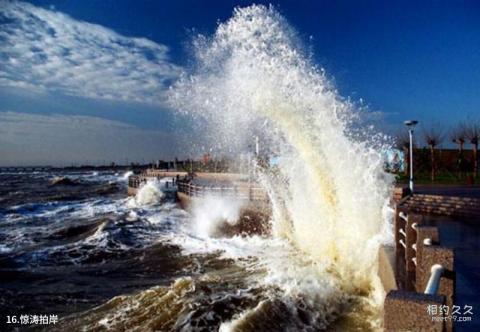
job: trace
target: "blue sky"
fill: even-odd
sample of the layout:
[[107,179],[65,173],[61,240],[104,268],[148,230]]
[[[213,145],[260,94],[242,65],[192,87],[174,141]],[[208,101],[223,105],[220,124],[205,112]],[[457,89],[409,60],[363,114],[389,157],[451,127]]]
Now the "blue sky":
[[[32,5],[21,3],[0,2],[5,14],[0,17],[0,164],[92,162],[152,159],[175,156],[176,143],[189,127],[165,107],[164,93],[181,72],[190,66],[192,59],[188,46],[193,36],[199,33],[211,35],[220,21],[228,20],[235,6],[250,5],[248,1],[32,1]],[[420,4],[413,1],[256,1],[255,3],[272,3],[298,32],[306,45],[311,49],[315,62],[325,69],[342,95],[357,100],[362,99],[372,111],[383,113],[385,130],[392,130],[406,118],[415,118],[426,124],[441,124],[445,127],[458,120],[478,118],[480,107],[480,1],[427,1]],[[99,132],[86,134],[81,125],[95,128]],[[49,148],[58,140],[63,142],[54,149]],[[156,144],[144,144],[155,139],[163,142]]]

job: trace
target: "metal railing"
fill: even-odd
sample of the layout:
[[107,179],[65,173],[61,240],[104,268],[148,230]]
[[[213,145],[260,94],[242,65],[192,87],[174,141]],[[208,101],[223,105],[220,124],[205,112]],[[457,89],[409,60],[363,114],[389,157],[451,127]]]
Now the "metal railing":
[[[395,283],[390,286],[394,289],[389,291],[385,300],[384,329],[389,331],[404,330],[411,330],[415,328],[429,330],[437,327],[432,324],[432,317],[425,313],[425,308],[418,303],[436,303],[444,305],[448,308],[453,308],[455,301],[455,281],[456,277],[454,261],[455,257],[454,248],[441,245],[439,230],[432,219],[426,219],[421,215],[415,214],[400,202],[395,207],[394,220],[395,234],[395,262],[390,262],[393,264]],[[449,331],[453,329],[451,320],[445,319],[442,324],[438,324],[438,330]],[[442,318],[448,318],[444,314]],[[416,318],[412,322],[412,317]]]
[[415,268],[414,268],[417,264],[417,260],[416,255],[417,247],[416,243],[417,239],[417,231],[418,221],[416,218],[412,218],[406,211],[401,210],[397,212],[396,219],[396,224],[397,232],[396,236],[397,246],[400,244],[401,248],[397,248],[397,254],[400,253],[405,259],[406,266],[406,270],[411,272],[415,272]]
[[146,183],[147,183],[148,179],[147,178],[140,175],[130,175],[128,179],[128,186],[132,188],[138,188],[142,185]]
[[[159,180],[163,178],[160,176],[147,176],[140,174],[142,175],[131,175],[128,179],[128,186],[132,188],[138,188],[147,183],[150,179],[155,179]],[[176,179],[174,178],[170,181],[165,182],[165,188],[173,187],[176,183]]]
[[438,264],[434,264],[431,268],[431,272],[424,292],[425,294],[434,295],[436,294],[439,288],[440,282],[440,280],[445,270],[445,269],[442,265]]
[[417,214],[411,213],[404,207],[397,205],[395,211],[395,235],[397,262],[398,273],[404,276],[405,280],[400,279],[406,290],[416,290],[428,294],[436,294],[440,286],[440,282],[447,270],[449,271],[454,267],[445,268],[451,264],[446,255],[431,254],[440,250],[450,250],[441,245],[438,236],[438,229],[435,227],[422,225],[423,221],[422,216]]
[[[431,268],[430,272],[430,276],[427,283],[424,293],[427,294],[433,295],[437,293],[441,278],[445,269],[442,265],[438,264],[434,264]],[[413,235],[408,241],[408,245],[410,245],[414,252],[416,256],[409,257],[415,266],[417,266],[417,259],[416,255],[417,251],[417,237],[418,223],[412,222],[410,227],[414,230]],[[409,218],[408,213],[400,210],[399,215],[401,220],[405,221],[405,228],[409,223]],[[404,243],[401,239],[401,244],[406,250],[407,246],[407,235],[404,229],[400,228],[398,232],[406,238]],[[432,238],[426,238],[422,240],[424,246],[432,246]],[[404,255],[408,256],[407,254]]]
[[177,183],[178,191],[192,197],[204,197],[211,196],[230,197],[234,197],[241,200],[260,201],[268,201],[268,196],[263,188],[254,185],[240,186],[223,186],[201,185],[197,185],[190,182],[184,181],[180,181]]
[[[227,186],[201,185],[192,183],[190,177],[184,177],[177,180],[173,178],[171,185],[177,184],[177,190],[189,196],[195,197],[218,196],[234,197],[241,200],[260,201],[268,201],[268,196],[265,190],[256,184],[251,184]],[[160,173],[158,176],[154,176],[143,174],[138,175],[133,175],[128,178],[128,186],[132,188],[139,188],[153,178],[161,179]],[[169,183],[167,183],[165,188],[169,188]]]

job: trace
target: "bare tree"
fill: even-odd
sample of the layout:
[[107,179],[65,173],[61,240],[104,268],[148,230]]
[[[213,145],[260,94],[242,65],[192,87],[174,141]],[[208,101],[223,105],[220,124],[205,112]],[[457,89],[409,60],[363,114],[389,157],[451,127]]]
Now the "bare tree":
[[476,122],[475,122],[468,125],[467,128],[466,132],[466,136],[468,140],[472,145],[473,149],[473,175],[475,179],[477,178],[478,174],[478,147],[480,135],[480,123]]
[[425,142],[428,146],[430,150],[431,160],[431,181],[435,181],[437,167],[436,163],[435,152],[435,148],[441,144],[444,139],[444,133],[442,127],[435,125],[427,129],[423,128],[423,135]]
[[452,129],[450,139],[451,137],[452,142],[458,145],[458,157],[457,161],[458,177],[461,178],[465,177],[467,174],[467,161],[464,156],[464,146],[467,140],[467,125],[463,122],[461,122]]
[[452,142],[458,145],[459,151],[460,154],[464,153],[463,152],[464,145],[467,140],[467,126],[463,123],[459,123],[451,130],[450,137]]

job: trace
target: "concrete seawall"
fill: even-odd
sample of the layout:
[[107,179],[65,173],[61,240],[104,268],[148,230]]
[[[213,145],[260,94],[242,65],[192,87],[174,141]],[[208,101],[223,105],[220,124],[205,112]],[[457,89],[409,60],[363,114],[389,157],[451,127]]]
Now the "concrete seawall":
[[[271,211],[270,205],[265,202],[259,202],[245,201],[245,202],[240,211],[240,216],[238,221],[236,224],[232,225],[228,223],[223,223],[218,230],[219,235],[225,236],[261,234],[266,234],[270,233],[271,227],[270,221]],[[186,210],[194,213],[195,208],[195,204],[202,204],[202,197],[193,197],[181,192],[177,192],[177,197],[179,205]]]
[[232,173],[196,173],[193,177],[184,172],[177,172],[155,171],[150,170],[140,175],[131,176],[129,180],[128,195],[135,195],[142,184],[146,183],[149,179],[154,178],[158,179],[168,177],[173,178],[171,185],[175,185],[177,189],[176,198],[179,204],[183,209],[191,211],[195,204],[202,204],[202,200],[208,197],[213,198],[217,197],[223,199],[229,198],[242,204],[239,221],[234,225],[224,223],[219,231],[224,235],[247,234],[266,234],[270,232],[271,225],[269,220],[271,215],[271,208],[269,200],[265,190],[256,183],[248,181],[248,176],[244,174]]
[[135,196],[139,188],[150,179],[155,179],[153,178],[159,179],[168,177],[169,178],[183,177],[188,174],[185,172],[170,171],[154,170],[149,169],[144,172],[140,174],[130,176],[128,180],[127,194],[130,196]]
[[395,250],[394,246],[388,245],[383,245],[379,248],[378,257],[378,275],[382,283],[384,289],[386,293],[392,290],[397,290],[396,272],[395,263]]
[[[130,176],[129,181],[128,191],[128,195],[135,195],[139,187],[149,179],[156,178],[158,179],[168,177],[173,178],[180,177],[184,177],[188,175],[188,172],[179,171],[175,171],[155,170],[149,169],[144,172],[140,174]],[[215,181],[245,181],[248,179],[248,175],[237,173],[206,173],[201,172],[195,173],[195,177],[199,179]]]

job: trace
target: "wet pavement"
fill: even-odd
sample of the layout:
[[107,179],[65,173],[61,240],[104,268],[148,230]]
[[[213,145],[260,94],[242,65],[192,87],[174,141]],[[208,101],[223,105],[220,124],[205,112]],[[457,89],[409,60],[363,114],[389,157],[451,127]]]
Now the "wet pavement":
[[459,322],[455,323],[455,331],[480,331],[480,218],[467,220],[462,220],[453,218],[434,216],[428,216],[427,223],[439,227],[440,237],[442,245],[454,248],[455,252],[456,290],[456,297],[455,304],[461,307],[461,314],[465,311],[466,306],[472,306],[472,321],[468,322]]

